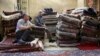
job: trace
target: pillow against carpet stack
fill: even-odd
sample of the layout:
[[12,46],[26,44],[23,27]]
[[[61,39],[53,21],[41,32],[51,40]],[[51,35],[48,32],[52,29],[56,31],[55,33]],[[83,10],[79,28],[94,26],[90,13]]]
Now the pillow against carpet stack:
[[60,19],[57,24],[56,29],[57,27],[56,33],[57,31],[56,37],[57,35],[57,41],[58,45],[63,46],[61,45],[65,46],[69,46],[67,45],[72,46],[76,46],[75,42],[76,44],[77,42],[77,38],[78,40],[77,35],[79,32],[79,31],[81,20],[78,20],[80,19],[72,15],[66,14],[67,15],[61,14],[63,15],[59,15],[59,19]]
[[[39,27],[33,27],[32,30],[32,35],[41,39],[44,39],[45,33],[45,28]],[[32,37],[32,36],[31,35],[31,37]]]
[[[82,27],[81,27],[81,36],[82,36],[82,39],[85,39],[89,41],[95,41],[95,40],[97,41],[96,39],[99,39],[97,38],[97,33],[98,33],[97,31],[98,31],[97,27],[99,23],[99,21],[96,18],[92,18],[92,17],[84,17],[84,19],[87,19],[87,20],[84,20],[82,21]],[[91,40],[92,39],[92,40]],[[94,39],[94,40],[93,40]]]

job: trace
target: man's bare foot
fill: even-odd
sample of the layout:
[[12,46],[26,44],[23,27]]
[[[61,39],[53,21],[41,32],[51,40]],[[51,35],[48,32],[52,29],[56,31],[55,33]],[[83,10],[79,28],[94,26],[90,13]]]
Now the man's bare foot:
[[44,48],[43,44],[41,40],[40,41],[39,39],[38,44],[41,50],[44,50]]
[[30,42],[31,47],[37,44],[39,39],[38,38],[34,38],[36,39]]

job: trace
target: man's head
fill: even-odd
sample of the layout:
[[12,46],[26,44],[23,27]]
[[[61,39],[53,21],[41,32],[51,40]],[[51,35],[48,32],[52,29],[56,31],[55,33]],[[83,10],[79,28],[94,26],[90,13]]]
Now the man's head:
[[23,18],[26,22],[27,21],[30,19],[28,15],[24,14],[23,13]]
[[41,9],[38,14],[40,16],[42,16],[44,13],[43,9],[42,11]]
[[88,0],[88,5],[91,9],[92,8],[94,4],[93,1],[94,0]]

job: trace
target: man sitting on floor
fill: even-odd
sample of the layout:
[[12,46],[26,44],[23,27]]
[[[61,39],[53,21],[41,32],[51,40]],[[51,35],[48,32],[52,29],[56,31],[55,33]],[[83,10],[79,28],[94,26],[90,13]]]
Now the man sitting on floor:
[[47,33],[47,36],[49,40],[49,42],[53,42],[52,38],[52,34],[51,33],[46,26],[45,23],[44,19],[41,17],[45,14],[44,10],[40,10],[38,14],[35,18],[34,23],[36,26],[43,27],[45,28],[45,32]]
[[[28,41],[31,45],[32,47],[33,43],[35,46],[38,42],[39,46],[40,47],[43,49],[43,47],[41,47],[41,41],[39,41],[39,38],[36,38],[33,33],[32,28],[42,28],[37,26],[36,26],[29,21],[29,15],[28,17],[25,13],[22,18],[23,19],[19,19],[17,23],[16,30],[16,38],[14,42],[12,43],[14,43],[26,44]],[[30,37],[31,34],[33,34],[33,37]]]

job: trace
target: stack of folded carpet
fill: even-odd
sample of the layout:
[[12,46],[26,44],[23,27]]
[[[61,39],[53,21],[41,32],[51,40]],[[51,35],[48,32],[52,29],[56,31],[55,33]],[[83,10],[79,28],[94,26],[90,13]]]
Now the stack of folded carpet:
[[18,20],[21,16],[22,12],[21,11],[9,12],[4,12],[3,10],[2,17],[2,24],[4,35],[12,35],[9,33],[14,33],[16,28],[16,24]]
[[99,21],[95,18],[89,16],[85,16],[85,18],[84,16],[82,20],[81,33],[81,37],[83,41],[88,40],[85,42],[92,42],[90,41],[94,42],[97,42],[99,40],[98,33],[99,27],[98,29],[99,23]]
[[74,46],[78,44],[76,44],[77,42],[78,36],[77,38],[78,32],[79,34],[81,20],[78,20],[80,19],[75,16],[67,14],[66,15],[62,14],[63,15],[59,15],[59,20],[56,27],[57,27],[57,31],[56,35],[58,39],[57,40],[58,45],[61,46]]
[[56,17],[56,13],[54,14],[45,15],[44,14],[43,19],[48,29],[51,33],[55,33],[56,31],[56,25],[58,21],[58,18]]
[[99,23],[98,27],[99,31],[98,30],[99,34],[98,34],[100,38],[100,13],[99,11],[98,19]]

